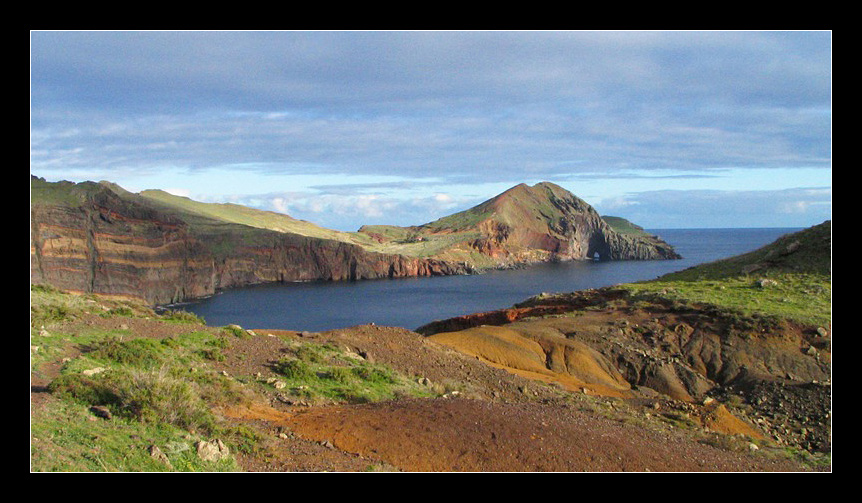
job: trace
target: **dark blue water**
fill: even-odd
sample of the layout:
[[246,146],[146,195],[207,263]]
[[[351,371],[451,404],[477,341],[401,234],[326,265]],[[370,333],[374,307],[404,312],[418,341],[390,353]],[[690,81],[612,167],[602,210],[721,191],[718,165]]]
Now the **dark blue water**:
[[212,326],[235,324],[250,328],[320,331],[369,323],[413,329],[434,320],[508,307],[539,293],[567,292],[650,279],[699,264],[748,252],[770,243],[780,236],[800,229],[763,228],[759,229],[681,229],[649,230],[672,245],[684,258],[679,260],[601,262],[585,261],[538,265],[516,270],[495,271],[477,275],[373,280],[354,282],[316,282],[260,285],[227,291],[201,301],[183,305],[183,309],[201,316]]

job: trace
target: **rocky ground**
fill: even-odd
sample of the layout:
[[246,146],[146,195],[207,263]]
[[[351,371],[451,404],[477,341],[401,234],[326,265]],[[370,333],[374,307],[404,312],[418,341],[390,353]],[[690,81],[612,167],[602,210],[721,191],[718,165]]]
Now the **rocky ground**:
[[[431,399],[408,398],[365,404],[302,403],[274,389],[251,404],[217,411],[228,420],[248,425],[263,433],[261,447],[254,456],[240,456],[239,462],[246,471],[464,471],[469,472],[532,471],[636,471],[647,472],[704,471],[806,471],[810,469],[788,458],[763,435],[762,440],[721,426],[739,424],[726,410],[657,396],[628,399],[573,392],[523,377],[437,343],[417,333],[400,328],[366,325],[319,333],[310,333],[255,329],[252,337],[234,339],[224,353],[227,358],[212,365],[231,376],[273,375],[272,366],[292,340],[331,343],[409,376],[420,376],[428,385],[456,391]],[[89,316],[73,322],[86,327],[124,328],[147,337],[167,337],[189,328],[145,319]],[[31,406],[36,409],[52,398],[45,387],[59,367],[59,358],[31,375]],[[782,396],[757,388],[763,402]],[[72,346],[63,357],[75,356]],[[74,333],[74,325],[63,329]]]

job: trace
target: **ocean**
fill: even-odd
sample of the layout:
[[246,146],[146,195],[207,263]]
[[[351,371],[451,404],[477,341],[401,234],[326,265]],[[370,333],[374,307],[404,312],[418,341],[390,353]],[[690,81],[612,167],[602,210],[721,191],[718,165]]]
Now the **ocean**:
[[672,245],[683,258],[679,260],[600,262],[587,261],[541,264],[513,270],[492,271],[477,275],[369,280],[350,282],[316,282],[266,284],[228,290],[208,298],[178,306],[203,318],[211,326],[234,324],[253,329],[280,329],[302,331],[321,331],[370,323],[414,329],[431,321],[508,307],[539,293],[561,293],[651,279],[696,265],[749,252],[772,242],[782,235],[801,230],[796,228],[753,228],[749,229],[669,229],[647,230]]

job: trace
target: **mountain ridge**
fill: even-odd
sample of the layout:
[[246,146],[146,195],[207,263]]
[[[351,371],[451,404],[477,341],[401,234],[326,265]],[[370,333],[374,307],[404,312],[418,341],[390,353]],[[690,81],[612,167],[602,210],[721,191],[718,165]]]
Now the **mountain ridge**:
[[111,182],[48,182],[31,174],[31,284],[45,283],[66,290],[142,298],[153,304],[174,303],[212,295],[219,290],[258,283],[321,280],[351,280],[474,273],[482,269],[515,267],[536,262],[600,258],[606,260],[679,258],[670,245],[652,237],[622,235],[616,232],[586,203],[559,186],[546,182],[530,187],[523,183],[473,208],[416,227],[366,226],[354,233],[331,230],[287,215],[231,204],[203,203],[155,189],[134,194]]

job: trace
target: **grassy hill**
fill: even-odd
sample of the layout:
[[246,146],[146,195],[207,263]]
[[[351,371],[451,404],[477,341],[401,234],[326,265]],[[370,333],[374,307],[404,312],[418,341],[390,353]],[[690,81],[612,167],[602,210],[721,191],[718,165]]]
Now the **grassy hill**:
[[621,234],[630,235],[648,236],[649,234],[641,227],[621,217],[611,216],[604,216],[603,214],[602,218],[607,224],[617,232]]
[[697,266],[663,276],[655,280],[626,285],[631,291],[641,294],[659,294],[668,298],[689,302],[701,302],[738,310],[746,314],[774,315],[826,327],[831,324],[832,287],[831,270],[831,220],[810,228],[784,236],[772,243],[749,253]]
[[395,252],[431,256],[458,262],[466,261],[479,268],[502,266],[551,260],[591,259],[596,252],[605,259],[612,255],[625,259],[653,259],[678,257],[670,246],[641,228],[619,217],[602,218],[590,205],[565,189],[550,182],[542,182],[531,186],[520,184],[476,206],[419,226],[404,227],[386,226],[367,226],[359,229]]
[[143,198],[151,202],[164,211],[178,215],[185,221],[194,223],[199,226],[211,221],[233,223],[255,228],[295,234],[323,239],[327,239],[365,246],[373,246],[373,241],[361,234],[343,232],[324,228],[310,222],[294,218],[285,214],[260,210],[240,205],[227,203],[203,203],[184,197],[173,195],[160,190],[147,190],[140,193]]

